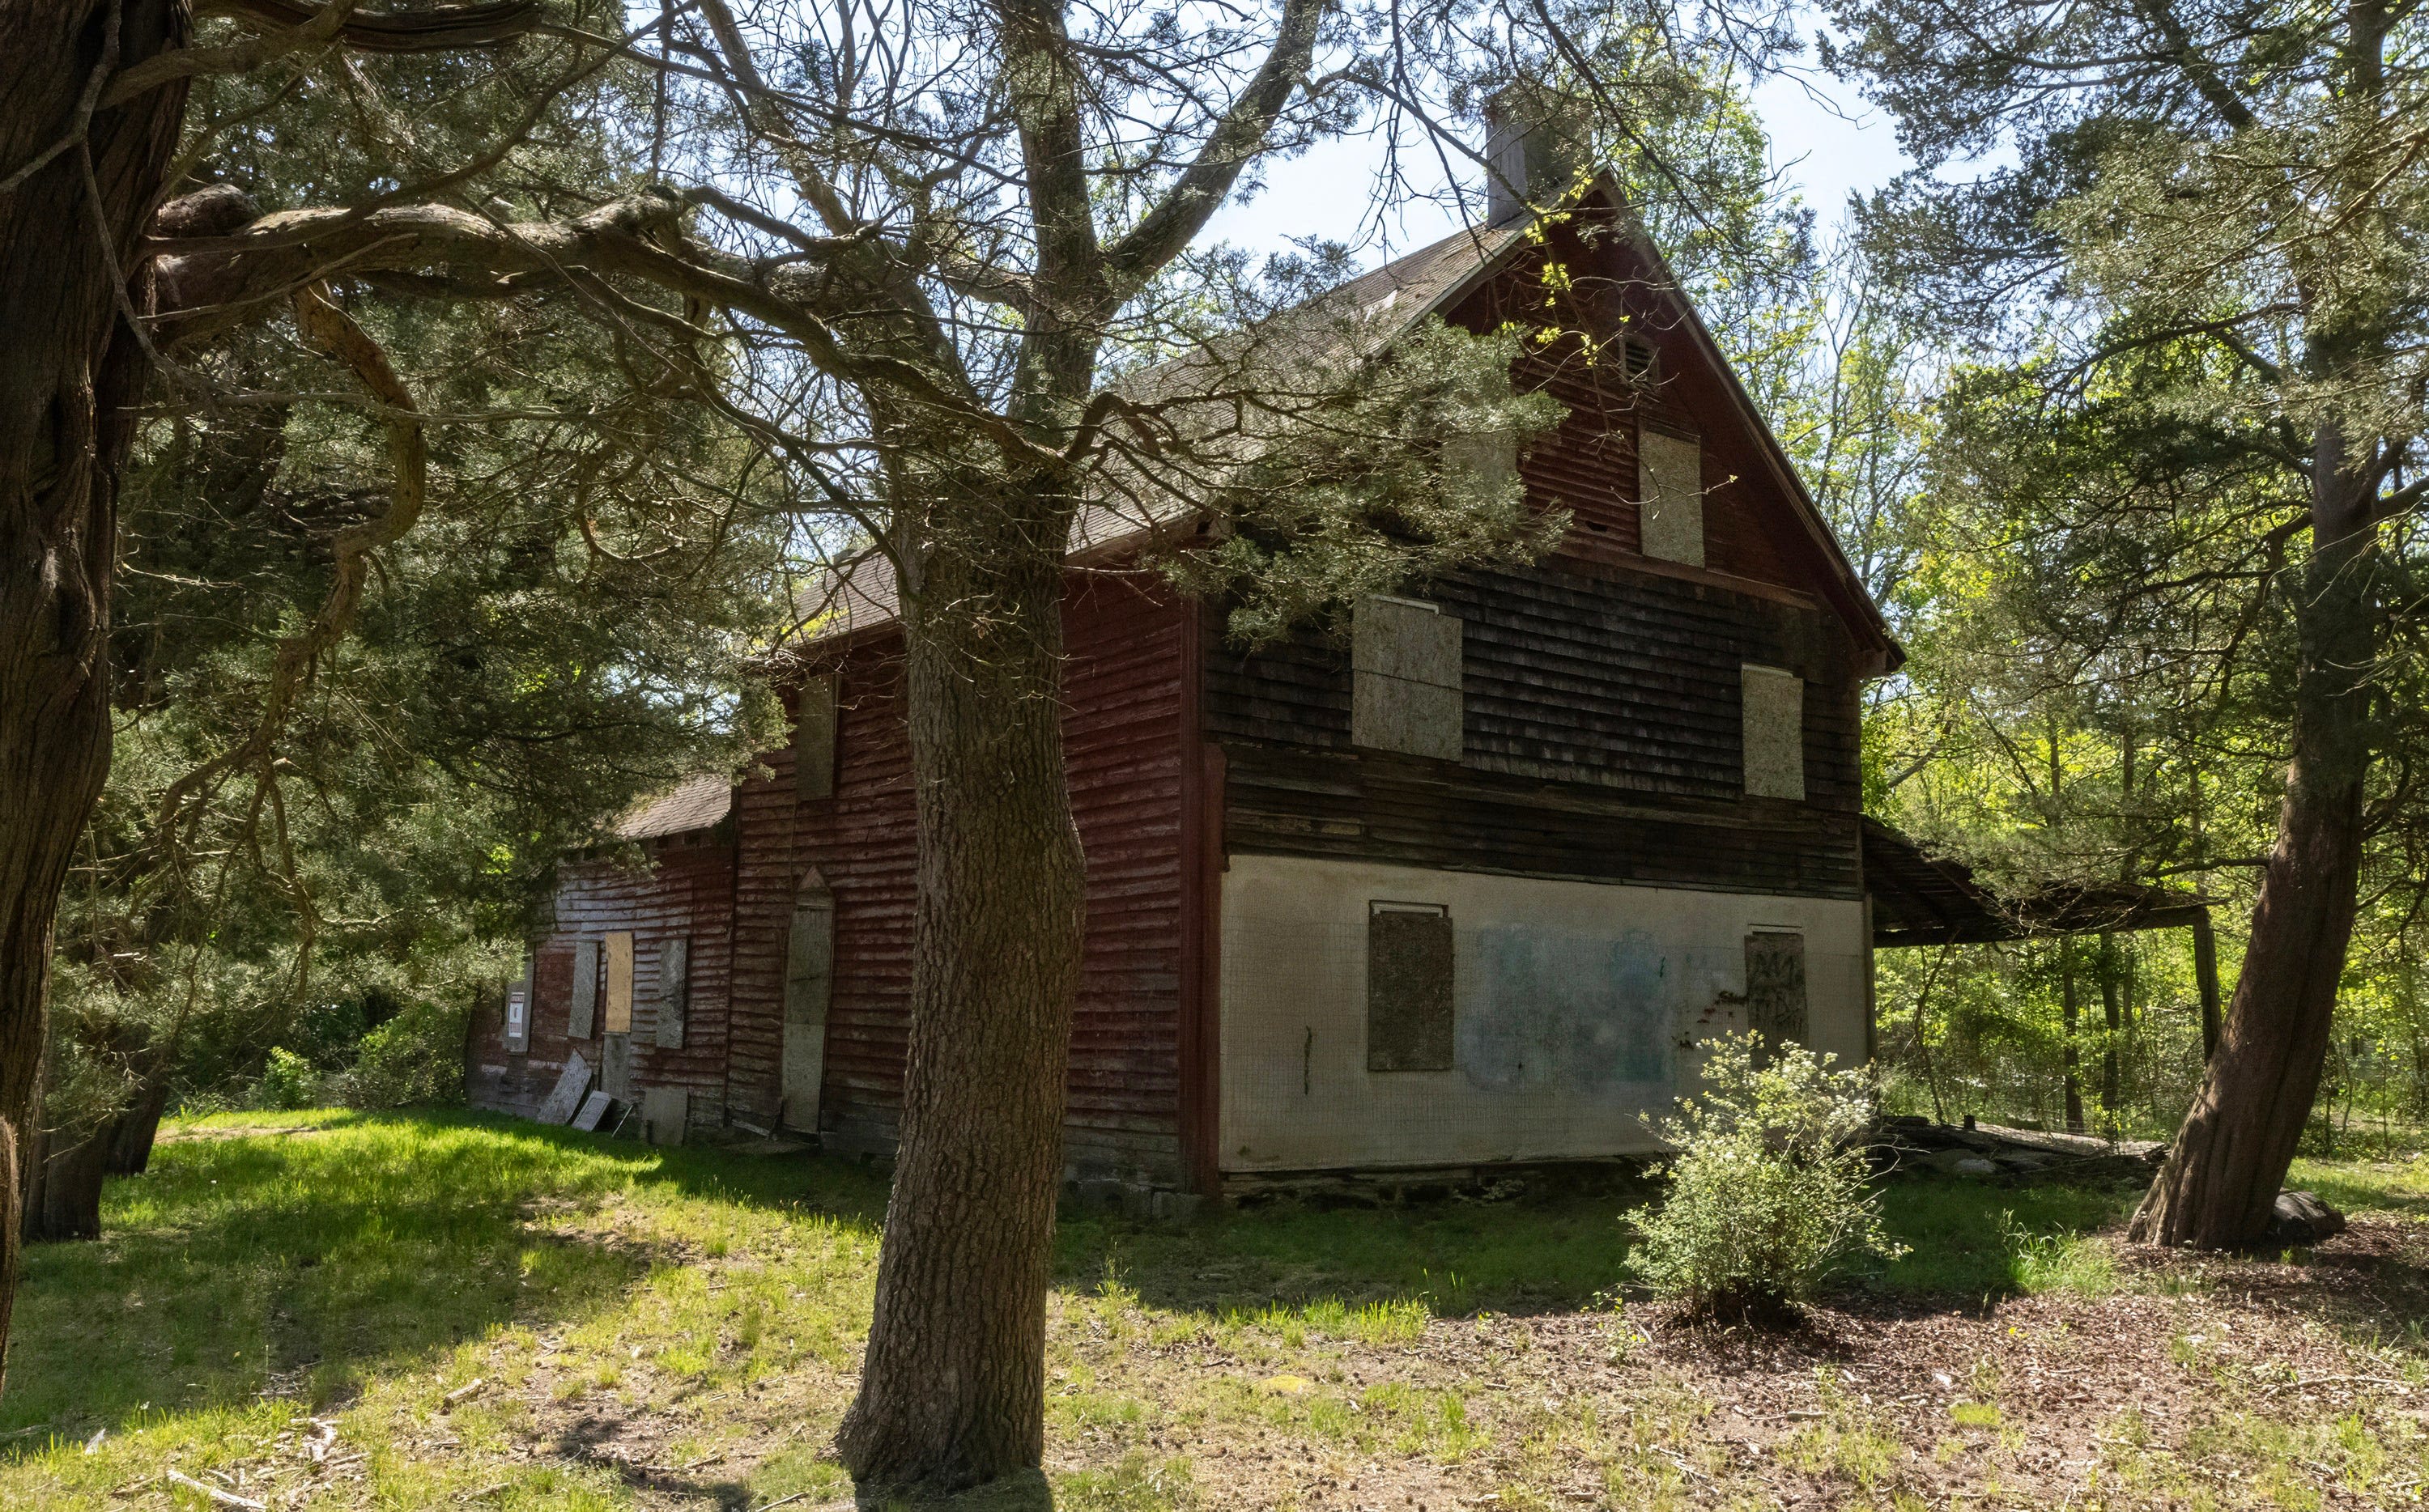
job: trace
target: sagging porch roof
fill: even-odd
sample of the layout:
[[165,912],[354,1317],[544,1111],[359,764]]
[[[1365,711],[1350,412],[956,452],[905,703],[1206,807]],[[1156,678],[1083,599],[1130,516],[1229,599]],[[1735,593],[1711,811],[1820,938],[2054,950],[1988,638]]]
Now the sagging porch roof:
[[1861,818],[1864,882],[1873,904],[1873,943],[1876,948],[1987,943],[2188,926],[2206,921],[2208,899],[2195,893],[2140,883],[2051,884],[2024,895],[2001,896],[1975,879],[1968,867],[1951,859],[1928,855],[1911,838],[1868,815]]

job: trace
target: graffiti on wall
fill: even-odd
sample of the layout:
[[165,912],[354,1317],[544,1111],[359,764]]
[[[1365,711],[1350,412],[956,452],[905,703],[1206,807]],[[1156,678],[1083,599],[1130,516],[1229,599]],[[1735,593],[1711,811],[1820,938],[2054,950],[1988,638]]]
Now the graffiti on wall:
[[1554,1086],[1635,1100],[1650,1086],[1668,1086],[1672,1077],[1672,1046],[1688,973],[1649,932],[1635,929],[1617,937],[1564,932],[1514,924],[1479,929],[1461,964],[1458,1064],[1471,1084],[1496,1093]]

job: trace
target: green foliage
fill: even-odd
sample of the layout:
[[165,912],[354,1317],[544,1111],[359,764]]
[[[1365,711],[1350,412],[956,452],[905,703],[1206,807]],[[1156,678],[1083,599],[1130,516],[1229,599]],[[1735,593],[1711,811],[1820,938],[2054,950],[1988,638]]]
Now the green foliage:
[[1734,1319],[1772,1316],[1811,1296],[1820,1283],[1861,1254],[1894,1257],[1900,1248],[1887,1236],[1861,1140],[1874,1101],[1861,1073],[1830,1070],[1831,1059],[1789,1043],[1762,1064],[1760,1036],[1753,1032],[1709,1042],[1703,1092],[1657,1127],[1676,1154],[1667,1165],[1671,1188],[1664,1202],[1626,1215],[1641,1241],[1628,1258],[1631,1268],[1660,1297],[1682,1303],[1692,1314]]
[[256,1085],[254,1105],[268,1110],[294,1110],[321,1104],[322,1077],[309,1060],[282,1046],[271,1049],[264,1071]]
[[[1556,542],[1567,518],[1529,510],[1513,461],[1529,442],[1560,421],[1562,406],[1545,395],[1513,393],[1509,371],[1519,347],[1512,332],[1476,337],[1431,318],[1375,355],[1363,315],[1279,317],[1276,329],[1252,333],[1240,350],[1178,367],[1193,386],[1257,389],[1257,421],[1235,437],[1206,436],[1199,444],[1245,452],[1214,497],[1225,528],[1217,543],[1170,557],[1168,574],[1191,592],[1233,599],[1231,632],[1245,642],[1267,640],[1294,624],[1344,609],[1358,598],[1462,565],[1531,558]],[[1210,402],[1203,424],[1223,426],[1234,404]]]
[[451,1003],[418,1001],[362,1036],[355,1062],[337,1080],[338,1098],[348,1108],[370,1110],[453,1104],[462,1101],[467,1010],[461,997]]

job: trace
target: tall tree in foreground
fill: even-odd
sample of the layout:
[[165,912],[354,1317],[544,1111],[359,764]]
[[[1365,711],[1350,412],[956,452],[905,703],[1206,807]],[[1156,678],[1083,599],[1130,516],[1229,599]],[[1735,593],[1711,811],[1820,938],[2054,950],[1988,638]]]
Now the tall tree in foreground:
[[[2429,162],[2418,149],[2428,38],[2410,6],[2211,5],[2172,0],[2016,5],[1998,0],[1835,0],[1829,9],[1849,39],[1837,58],[1897,115],[1904,142],[1924,165],[1870,206],[1873,228],[1924,288],[1995,353],[2029,354],[2034,404],[2060,419],[2084,416],[2114,386],[2147,388],[2164,359],[2165,402],[2140,407],[2158,431],[2124,469],[2179,509],[2165,531],[2128,533],[2168,550],[2144,563],[2138,595],[2232,581],[2252,586],[2255,615],[2283,616],[2293,652],[2281,735],[2285,782],[2223,1044],[2133,1231],[2157,1242],[2233,1245],[2261,1234],[2318,1086],[2358,898],[2392,575],[2409,571],[2407,518],[2419,500],[2429,276],[2418,241],[2429,222]],[[2220,468],[2259,485],[2197,501],[2176,484]],[[2004,146],[2013,162],[1967,179],[1956,165]],[[2155,492],[2140,486],[2109,498],[2127,525]]]
[[102,89],[120,66],[150,60],[185,41],[186,8],[171,0],[103,0],[97,4],[24,4],[0,11],[0,1341],[4,1339],[19,1266],[19,1150],[29,1133],[43,1039],[42,1011],[57,901],[76,836],[107,774],[108,752],[107,642],[116,479],[130,431],[126,412],[149,375],[141,345],[119,313],[143,288],[126,277],[165,182],[185,99],[182,81],[103,108]]
[[[279,0],[30,0],[0,9],[0,1344],[18,1272],[23,1153],[38,1101],[52,934],[61,879],[109,764],[108,639],[118,484],[158,344],[146,326],[157,301],[145,234],[207,235],[207,219],[154,220],[181,168],[175,163],[190,81],[340,44],[397,54],[486,46],[530,28],[539,17],[534,0],[490,0],[416,18],[355,17],[355,0],[304,13]],[[241,32],[218,48],[190,45],[193,9],[235,18]]]

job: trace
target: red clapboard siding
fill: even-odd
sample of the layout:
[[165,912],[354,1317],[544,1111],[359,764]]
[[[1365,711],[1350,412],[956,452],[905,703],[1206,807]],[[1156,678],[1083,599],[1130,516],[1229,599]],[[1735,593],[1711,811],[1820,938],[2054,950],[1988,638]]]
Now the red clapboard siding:
[[[1071,573],[1066,605],[1066,742],[1073,807],[1087,860],[1088,923],[1069,1076],[1066,1159],[1074,1166],[1178,1181],[1181,634],[1196,622],[1181,601],[1150,578],[1100,572]],[[736,795],[737,853],[729,1105],[744,1117],[773,1118],[779,1099],[784,961],[796,886],[814,866],[834,896],[835,959],[820,1117],[831,1146],[886,1151],[896,1135],[907,1027],[914,874],[914,814],[898,637],[887,633],[835,652],[840,731],[834,798],[798,800],[789,748],[762,758],[770,774],[745,783]]]
[[[724,1093],[735,850],[722,832],[712,830],[645,842],[646,865],[633,868],[606,859],[569,859],[560,863],[551,928],[535,945],[536,980],[527,1055],[507,1053],[498,1012],[487,1011],[474,1030],[470,1098],[474,1105],[527,1115],[535,1113],[555,1083],[570,1051],[579,1049],[595,1070],[602,1060],[605,1004],[603,991],[590,1037],[577,1042],[568,1037],[575,943],[627,929],[635,934],[633,1060],[635,1087],[681,1087],[692,1093],[690,1117],[694,1123],[721,1123]],[[654,1043],[665,942],[688,935],[690,995],[683,1047],[663,1049]]]
[[[1726,375],[1708,364],[1682,320],[1657,297],[1667,277],[1625,238],[1598,238],[1589,245],[1572,227],[1554,228],[1544,255],[1523,254],[1445,312],[1449,322],[1480,332],[1509,321],[1534,327],[1552,318],[1609,338],[1622,326],[1658,352],[1657,371],[1648,383],[1628,378],[1619,345],[1605,344],[1593,358],[1573,336],[1528,348],[1512,371],[1521,389],[1547,391],[1568,406],[1570,414],[1529,450],[1520,468],[1531,498],[1540,507],[1569,510],[1573,525],[1556,554],[1572,567],[1643,567],[1637,501],[1636,437],[1644,425],[1703,438],[1707,571],[1809,591],[1835,582],[1835,569],[1781,492]],[[1547,256],[1562,265],[1564,289],[1548,291],[1543,274]]]

